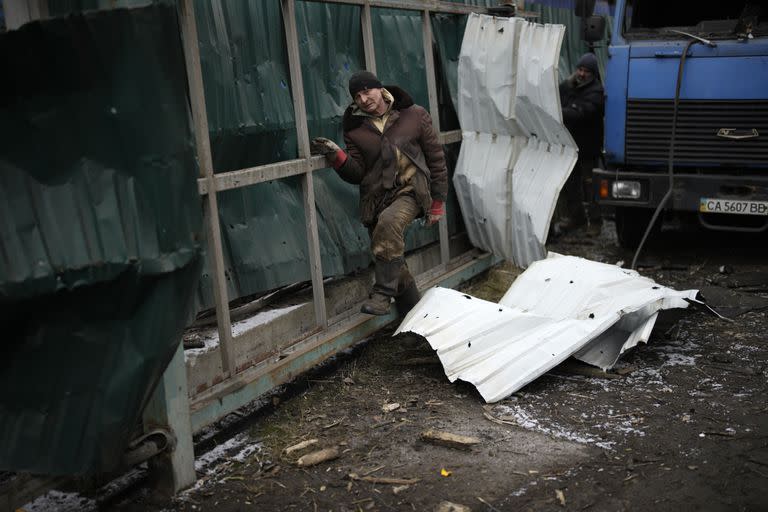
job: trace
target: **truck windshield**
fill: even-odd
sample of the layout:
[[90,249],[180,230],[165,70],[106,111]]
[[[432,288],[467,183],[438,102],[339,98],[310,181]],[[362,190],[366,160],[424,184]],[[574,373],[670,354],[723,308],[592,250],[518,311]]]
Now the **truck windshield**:
[[768,35],[768,0],[732,0],[728,2],[705,2],[698,0],[628,0],[624,15],[624,34],[628,39],[653,38],[675,39],[685,37],[668,30],[673,29],[711,38],[747,38]]

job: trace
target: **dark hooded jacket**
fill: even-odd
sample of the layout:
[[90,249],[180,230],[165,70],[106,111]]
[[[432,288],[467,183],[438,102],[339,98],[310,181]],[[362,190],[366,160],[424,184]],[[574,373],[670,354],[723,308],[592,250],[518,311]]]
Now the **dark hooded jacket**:
[[[360,199],[361,219],[364,225],[371,226],[376,223],[379,213],[393,202],[398,195],[405,193],[413,195],[425,214],[430,208],[433,200],[445,201],[447,196],[448,176],[443,149],[433,128],[430,114],[422,107],[414,104],[412,98],[403,90],[395,86],[386,86],[393,99],[382,134],[369,116],[360,115],[354,102],[347,108],[343,117],[343,130],[348,158],[337,170],[341,178],[350,183],[360,185]],[[398,160],[403,161],[404,157],[416,167],[415,175],[404,178]]]
[[589,83],[580,85],[571,77],[563,81],[559,87],[564,124],[571,134],[579,149],[579,158],[593,158],[599,156],[601,152],[603,139],[603,118],[604,110],[603,87],[597,73]]

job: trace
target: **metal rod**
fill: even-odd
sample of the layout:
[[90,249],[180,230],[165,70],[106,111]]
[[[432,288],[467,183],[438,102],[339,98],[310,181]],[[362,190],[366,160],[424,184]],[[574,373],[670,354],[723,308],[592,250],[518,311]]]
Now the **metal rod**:
[[371,8],[370,3],[366,2],[361,9],[361,25],[362,29],[365,64],[366,69],[376,75],[376,66],[375,49],[373,40],[372,21]]
[[[201,175],[207,182],[208,190],[215,190],[215,185],[201,67],[193,0],[180,0],[179,5],[179,14],[187,73],[197,155]],[[212,277],[218,329],[221,348],[221,358],[223,373],[228,376],[234,369],[234,359],[225,271],[216,193],[208,193],[204,202],[204,221],[206,225],[209,257],[212,267]]]
[[[289,68],[298,142],[298,157],[307,160],[310,156],[310,145],[305,104],[295,12],[295,0],[282,0],[282,10],[288,54]],[[317,325],[324,328],[327,324],[327,316],[324,292],[323,278],[312,171],[309,169],[303,174],[301,183],[307,235],[309,261],[316,321]]]

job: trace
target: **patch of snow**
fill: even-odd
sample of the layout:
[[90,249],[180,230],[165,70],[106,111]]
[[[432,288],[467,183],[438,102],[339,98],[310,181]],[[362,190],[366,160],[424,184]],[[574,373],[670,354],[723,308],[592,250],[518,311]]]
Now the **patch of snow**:
[[231,466],[232,462],[244,462],[255,453],[261,452],[262,444],[251,440],[247,433],[243,432],[231,438],[195,459],[195,471],[203,474],[192,487],[184,491],[177,496],[177,500],[184,501],[190,498],[191,494],[203,488],[210,483],[214,483],[218,480],[218,476],[223,473]]
[[254,328],[267,323],[296,309],[304,305],[303,303],[301,304],[293,305],[277,309],[262,311],[252,317],[235,322],[232,325],[232,336],[238,336]]
[[755,346],[750,345],[746,345],[739,343],[735,343],[731,345],[731,349],[747,352],[755,352],[760,350],[760,348]]
[[641,368],[633,372],[627,377],[626,382],[633,387],[640,385],[664,385],[663,378],[660,372],[657,368],[648,367],[646,368]]
[[[232,323],[232,336],[236,337],[259,326],[264,325],[304,305],[304,303],[279,308],[261,311],[251,317]],[[185,350],[185,358],[187,359],[193,356],[198,356],[214,349],[220,345],[217,327],[213,327],[209,330],[200,333],[200,337],[205,345],[205,347]]]
[[184,350],[185,362],[192,356],[197,356],[208,352],[215,349],[219,346],[219,339],[217,331],[215,335],[211,334],[207,334],[203,335],[202,340],[205,346],[201,348],[187,349]]
[[252,455],[260,450],[262,446],[258,443],[253,443],[246,446],[236,454],[231,457],[231,459],[237,462],[244,462]]
[[582,444],[593,444],[605,449],[611,449],[615,442],[603,441],[588,434],[581,434],[572,432],[553,422],[549,425],[544,425],[519,406],[510,406],[502,405],[494,409],[503,416],[510,417],[521,427],[528,430],[545,434],[554,437]]
[[[261,444],[256,442],[252,442],[248,434],[243,432],[231,438],[202,455],[195,460],[195,470],[209,475],[217,473],[219,463],[226,460],[234,460],[240,462],[244,461],[247,457],[260,450]],[[230,455],[239,450],[235,455]]]
[[696,362],[695,357],[691,356],[684,355],[677,353],[670,353],[667,357],[667,361],[662,364],[662,367],[669,366],[695,366]]
[[630,434],[639,437],[643,437],[646,435],[645,432],[634,427],[631,421],[625,420],[617,424],[613,424],[608,422],[601,424],[594,425],[595,427],[609,431],[619,432],[625,434]]
[[[96,499],[87,498],[75,492],[63,492],[56,490],[51,490],[25,505],[19,509],[28,512],[87,512],[100,510]],[[146,471],[140,466],[111,481],[100,489],[98,495],[103,496],[113,495],[125,489],[145,477]]]
[[82,496],[78,493],[68,493],[52,490],[20,508],[27,512],[86,512],[95,511],[99,508],[94,500]]

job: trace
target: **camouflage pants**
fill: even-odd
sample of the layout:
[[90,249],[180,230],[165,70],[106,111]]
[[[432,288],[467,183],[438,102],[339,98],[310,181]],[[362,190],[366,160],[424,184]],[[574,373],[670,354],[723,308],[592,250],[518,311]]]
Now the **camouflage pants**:
[[405,245],[404,234],[406,227],[421,213],[421,209],[413,197],[405,195],[398,197],[378,215],[376,224],[369,231],[371,238],[371,251],[376,259],[388,262],[404,256]]

